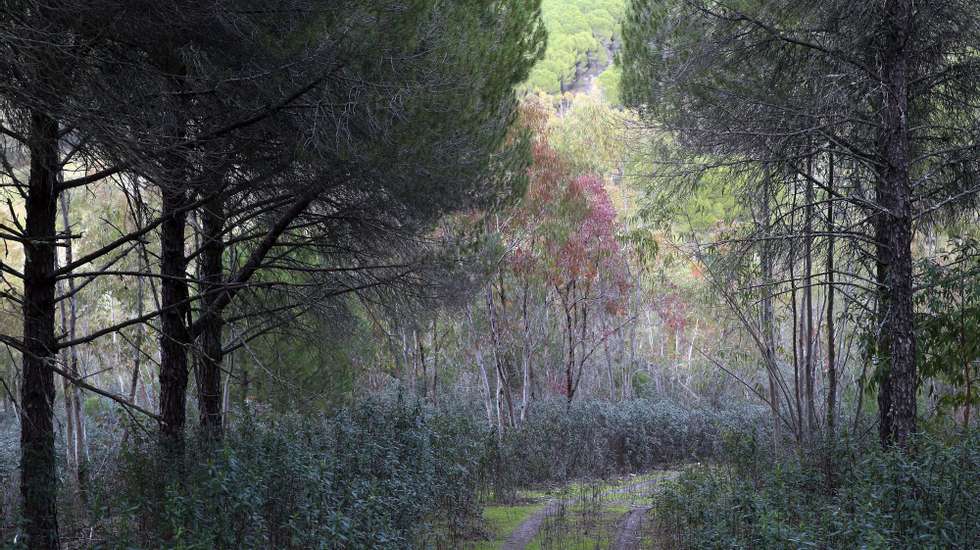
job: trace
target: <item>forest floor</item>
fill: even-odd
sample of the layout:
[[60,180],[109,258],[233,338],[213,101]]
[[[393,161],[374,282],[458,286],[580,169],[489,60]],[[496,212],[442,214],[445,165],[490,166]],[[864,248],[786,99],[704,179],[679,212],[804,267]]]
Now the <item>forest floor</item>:
[[676,475],[676,471],[658,471],[613,481],[594,481],[575,483],[548,491],[520,491],[518,500],[519,504],[488,506],[484,512],[484,520],[489,533],[489,539],[467,543],[462,547],[471,550],[591,550],[597,548],[620,550],[658,548],[649,530],[644,527],[650,507],[650,497],[659,483]]

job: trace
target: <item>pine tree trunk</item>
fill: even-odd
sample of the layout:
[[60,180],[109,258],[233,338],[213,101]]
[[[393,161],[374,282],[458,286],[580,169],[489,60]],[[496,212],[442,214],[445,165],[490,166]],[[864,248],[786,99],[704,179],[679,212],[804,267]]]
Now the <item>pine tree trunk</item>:
[[910,0],[888,0],[885,4],[885,42],[880,61],[884,93],[879,144],[881,165],[876,192],[878,203],[885,211],[879,218],[877,239],[879,252],[884,253],[881,283],[887,295],[881,334],[886,335],[889,367],[888,374],[887,432],[883,442],[908,449],[910,438],[916,429],[916,400],[917,388],[916,341],[914,330],[912,247],[912,187],[909,170],[911,155],[909,132],[909,80],[906,48],[913,10]]
[[204,320],[198,339],[200,355],[199,366],[200,397],[198,402],[201,431],[205,437],[212,440],[220,440],[222,436],[222,388],[221,371],[223,359],[222,343],[223,317],[216,304],[219,297],[224,274],[223,270],[224,238],[226,219],[224,196],[219,189],[214,191],[216,196],[202,209],[201,218],[203,239],[201,255],[202,291],[202,315]]
[[161,282],[161,306],[160,371],[159,375],[161,419],[161,443],[163,450],[177,460],[182,456],[186,415],[186,392],[188,381],[188,351],[190,343],[186,319],[189,292],[186,277],[186,260],[184,246],[186,222],[186,192],[181,188],[164,187],[162,193],[161,256],[160,262]]
[[31,113],[29,145],[31,155],[29,186],[26,202],[24,289],[23,294],[23,333],[24,343],[21,397],[22,416],[21,429],[21,489],[28,547],[42,549],[59,548],[57,509],[57,481],[53,418],[53,403],[55,398],[54,371],[50,368],[56,362],[55,303],[56,198],[59,164],[58,123],[48,114],[35,111]]

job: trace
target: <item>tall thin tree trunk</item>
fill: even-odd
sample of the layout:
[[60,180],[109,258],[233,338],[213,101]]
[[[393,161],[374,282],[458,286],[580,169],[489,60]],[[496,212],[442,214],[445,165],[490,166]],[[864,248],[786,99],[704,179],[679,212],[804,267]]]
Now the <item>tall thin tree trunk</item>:
[[508,416],[508,427],[514,426],[514,412],[513,399],[506,370],[503,361],[503,352],[500,346],[499,336],[493,295],[492,282],[487,288],[487,297],[488,316],[491,332],[492,345],[498,378],[498,412],[500,408],[499,401],[499,394],[502,392],[506,401]]
[[[145,325],[141,323],[136,326],[136,336],[133,342],[133,370],[128,397],[131,402],[136,402],[137,391],[140,378],[140,372],[142,364],[143,352],[142,347],[145,337]],[[136,276],[136,282],[137,286],[136,299],[137,317],[142,317],[144,313],[145,289],[145,281],[143,276]],[[141,270],[148,271],[149,267],[148,262],[143,262],[144,256],[140,253],[141,266]],[[141,226],[139,219],[136,223]]]
[[768,373],[770,404],[773,417],[773,442],[774,452],[778,452],[778,448],[780,441],[780,405],[777,384],[777,366],[775,352],[775,320],[773,302],[773,265],[771,236],[770,179],[767,174],[763,191],[764,195],[762,205],[761,221],[763,225],[762,272],[763,279],[761,303],[762,311],[762,338],[765,349],[765,359]]
[[814,389],[815,382],[814,345],[813,270],[813,227],[814,205],[813,161],[811,157],[807,162],[807,168],[808,176],[806,184],[805,207],[804,275],[805,283],[804,291],[805,325],[802,336],[804,345],[804,374],[807,423],[807,432],[811,438],[816,434],[816,419]]
[[[69,458],[68,463],[75,476],[82,502],[87,500],[87,437],[84,415],[81,403],[81,395],[77,388],[68,378],[63,378],[66,414],[66,445]],[[76,287],[73,279],[69,277],[65,286],[65,297],[60,302],[62,330],[67,333],[69,340],[75,340],[77,332],[77,306]],[[62,355],[68,373],[76,378],[80,377],[78,351],[74,346],[63,351]],[[59,199],[63,227],[66,235],[70,234],[70,219],[69,214],[70,202],[69,191],[61,192]],[[73,261],[72,239],[68,238],[65,244],[65,265],[70,265]]]
[[26,202],[24,286],[23,295],[23,336],[25,349],[22,354],[21,489],[28,547],[40,549],[55,549],[59,547],[57,508],[57,480],[53,417],[53,404],[55,397],[54,372],[51,368],[56,361],[55,308],[56,283],[54,278],[56,241],[57,182],[60,169],[59,152],[59,130],[57,121],[47,113],[33,111],[30,116],[30,176]]
[[433,316],[432,333],[432,401],[433,405],[438,405],[438,395],[437,391],[438,385],[438,373],[440,349],[439,347],[438,324],[437,326],[438,316]]
[[[789,264],[791,292],[790,294],[791,304],[792,336],[794,391],[794,398],[796,413],[796,419],[795,436],[797,443],[801,443],[803,436],[803,423],[804,411],[802,407],[800,365],[798,319],[799,321],[798,300],[798,287],[796,281],[796,267],[797,255],[796,240],[792,238],[790,246]],[[794,188],[792,202],[790,227],[795,227],[797,202],[797,192]]]
[[879,140],[879,147],[882,163],[876,189],[878,204],[887,211],[879,217],[877,240],[880,244],[879,252],[884,252],[884,280],[879,282],[887,294],[885,315],[882,332],[887,335],[889,370],[890,414],[888,434],[884,442],[908,449],[911,436],[916,430],[916,404],[917,386],[916,341],[914,327],[912,246],[912,184],[910,176],[911,149],[909,133],[909,83],[907,49],[913,17],[912,0],[887,0],[884,6],[885,46],[879,56],[884,95]]
[[527,410],[531,399],[532,369],[531,360],[532,349],[530,320],[529,315],[529,285],[526,280],[523,283],[521,303],[522,329],[522,398],[519,417],[521,425],[525,422]]
[[198,340],[199,353],[198,372],[200,391],[198,406],[201,430],[206,438],[215,441],[221,439],[223,430],[222,411],[222,389],[221,370],[223,361],[222,336],[224,325],[223,315],[217,306],[224,278],[224,266],[223,259],[225,248],[226,211],[225,198],[221,183],[210,190],[213,196],[201,210],[202,242],[201,257],[202,325]]
[[493,404],[493,394],[490,386],[489,379],[486,367],[484,363],[482,351],[477,347],[475,354],[475,358],[480,372],[483,392],[485,400],[485,406],[488,424],[492,429],[494,423]]
[[162,190],[161,256],[160,261],[161,285],[161,306],[160,367],[159,377],[161,418],[161,445],[175,460],[182,456],[186,415],[186,393],[188,382],[188,353],[190,342],[187,319],[189,292],[186,274],[185,238],[187,193],[180,185],[166,185]]
[[835,216],[833,190],[835,186],[834,161],[832,153],[828,158],[828,184],[827,227],[828,232],[827,269],[827,310],[826,314],[827,320],[827,408],[826,417],[828,438],[834,439],[836,426],[837,367],[836,362],[835,315]]

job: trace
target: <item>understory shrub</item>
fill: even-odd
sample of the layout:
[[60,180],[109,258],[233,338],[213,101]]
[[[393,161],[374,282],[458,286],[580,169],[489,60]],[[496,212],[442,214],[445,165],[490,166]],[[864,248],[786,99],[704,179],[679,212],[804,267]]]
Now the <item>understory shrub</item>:
[[750,406],[727,410],[691,409],[670,401],[639,400],[616,403],[597,401],[579,401],[569,404],[563,400],[542,401],[533,404],[523,425],[502,434],[489,449],[485,474],[497,500],[507,500],[513,497],[517,487],[586,478],[599,478],[646,470],[674,463],[714,459],[722,450],[723,433],[752,433],[755,438],[765,438],[765,408]]
[[[403,400],[397,394],[363,401],[358,405],[319,417],[247,410],[237,412],[219,447],[209,447],[192,435],[186,442],[184,459],[176,465],[158,449],[156,431],[125,424],[128,416],[108,408],[104,419],[90,418],[91,477],[84,498],[76,491],[70,474],[60,465],[62,484],[59,499],[62,539],[68,547],[277,548],[451,548],[482,533],[481,510],[487,500],[512,501],[520,488],[641,471],[673,463],[717,458],[722,449],[723,433],[749,433],[764,439],[765,410],[755,407],[719,411],[684,408],[670,401],[637,400],[620,403],[556,400],[535,402],[521,427],[498,434],[472,404],[448,399],[439,409]],[[17,496],[13,483],[5,494],[4,524],[0,528],[3,542],[12,541],[20,530],[12,512]],[[11,443],[0,454],[0,480],[16,481],[17,448]],[[1,432],[16,441],[14,425]],[[59,441],[58,457],[65,456]]]
[[327,418],[248,416],[226,436],[221,448],[207,450],[194,439],[187,443],[187,460],[177,466],[161,460],[152,440],[130,445],[121,455],[115,470],[96,499],[104,545],[112,547],[156,547],[162,542],[173,548],[413,548],[435,533],[452,534],[479,516],[474,477],[481,456],[472,450],[481,443],[472,436],[481,432],[462,417],[448,419],[435,417],[421,407],[390,402],[370,401]]
[[[980,542],[980,523],[975,510],[980,498],[980,432],[974,432],[951,444],[921,435],[912,454],[882,450],[875,446],[840,445],[778,460],[767,459],[768,450],[741,440],[731,451],[732,460],[724,466],[702,466],[689,469],[655,498],[658,536],[677,548],[975,548]],[[835,474],[828,483],[828,471]]]

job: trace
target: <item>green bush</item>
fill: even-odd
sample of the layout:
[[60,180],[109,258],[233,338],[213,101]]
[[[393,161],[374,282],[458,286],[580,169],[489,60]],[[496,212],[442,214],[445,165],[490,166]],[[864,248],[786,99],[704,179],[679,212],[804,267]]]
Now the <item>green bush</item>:
[[720,411],[685,408],[671,401],[641,400],[618,403],[595,401],[576,401],[569,405],[563,399],[536,402],[530,410],[526,421],[520,428],[505,432],[490,448],[485,474],[495,496],[504,500],[513,495],[516,488],[532,485],[564,482],[572,479],[599,478],[651,469],[674,463],[716,458],[722,449],[722,434],[729,431],[748,432],[764,437],[759,431],[765,425],[763,408],[755,407]]
[[478,441],[470,437],[481,430],[470,427],[466,418],[439,419],[418,406],[371,401],[328,418],[314,419],[294,417],[268,418],[250,416],[227,436],[221,448],[207,450],[190,440],[186,462],[178,466],[162,461],[150,440],[128,447],[96,499],[108,546],[157,546],[163,540],[168,547],[188,548],[274,547],[279,548],[412,548],[435,533],[450,535],[463,529],[479,515],[474,474],[479,464]]
[[[912,454],[848,445],[814,451],[781,460],[767,459],[769,452],[742,439],[729,448],[733,461],[725,466],[691,468],[655,498],[658,532],[677,548],[969,548],[980,542],[980,527],[975,508],[980,499],[980,435],[976,432],[951,445],[923,435]],[[828,471],[837,473],[828,484]]]
[[[321,417],[242,411],[218,448],[208,448],[192,436],[187,442],[185,459],[175,465],[160,453],[155,434],[130,425],[127,442],[120,447],[123,415],[111,415],[115,420],[90,422],[91,478],[85,503],[77,498],[67,472],[59,473],[66,482],[59,504],[64,539],[69,546],[206,548],[269,547],[390,548],[449,547],[481,530],[481,509],[486,499],[513,500],[517,488],[635,472],[671,463],[718,457],[725,432],[756,432],[766,411],[758,407],[726,411],[693,410],[669,401],[636,400],[622,403],[553,400],[534,402],[522,427],[499,434],[488,426],[482,410],[462,401],[450,401],[438,409],[405,402],[397,396],[376,399]],[[0,480],[10,480],[0,540],[11,541],[18,531],[11,509],[16,499],[16,426],[6,425],[0,433],[11,441],[0,455]]]

